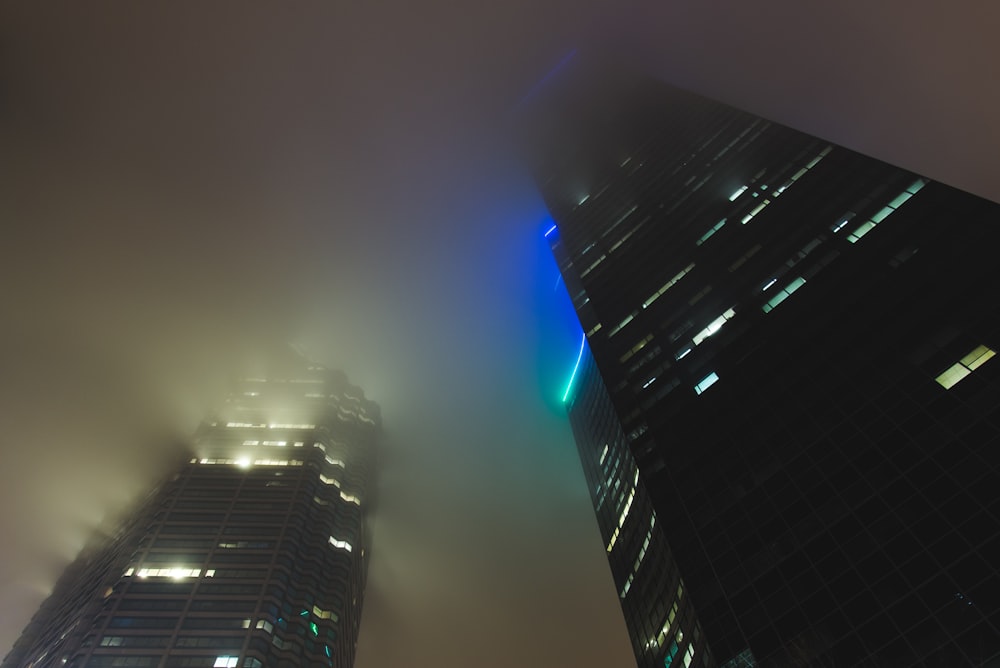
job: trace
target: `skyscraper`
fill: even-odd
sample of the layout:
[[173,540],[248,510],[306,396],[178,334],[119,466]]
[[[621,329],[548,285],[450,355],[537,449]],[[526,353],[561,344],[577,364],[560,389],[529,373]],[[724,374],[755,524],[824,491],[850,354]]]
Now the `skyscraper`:
[[376,439],[380,426],[379,409],[339,372],[327,370],[288,350],[280,350],[235,382],[223,406],[197,429],[190,457],[130,515],[111,540],[90,547],[72,564],[3,662],[3,667],[69,666],[79,668],[114,666],[197,667],[327,666],[349,668],[353,662],[371,542],[365,516],[372,502]]
[[926,178],[722,104],[650,81],[630,81],[581,97],[556,92],[543,106],[533,167],[554,223],[546,232],[583,328],[579,365],[565,398],[639,666],[1000,666],[1000,398],[1000,362],[991,361],[1000,343],[996,249],[1000,240],[1000,206]]

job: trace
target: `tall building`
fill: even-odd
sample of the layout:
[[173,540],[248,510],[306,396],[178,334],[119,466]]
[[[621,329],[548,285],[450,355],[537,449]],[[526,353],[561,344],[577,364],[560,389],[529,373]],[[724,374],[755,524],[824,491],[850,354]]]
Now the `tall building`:
[[213,668],[319,666],[349,668],[353,662],[371,542],[365,516],[372,502],[376,439],[380,426],[379,409],[339,372],[324,369],[284,349],[235,382],[223,407],[197,429],[190,459],[152,493],[109,540],[90,547],[72,564],[3,662],[3,668],[63,666],[86,668],[120,666]]
[[536,110],[540,123],[533,167],[554,223],[546,232],[583,329],[578,369],[565,399],[639,666],[1000,666],[1000,362],[991,359],[1000,345],[999,206],[927,178],[722,104],[648,80],[603,87],[596,96],[558,90]]

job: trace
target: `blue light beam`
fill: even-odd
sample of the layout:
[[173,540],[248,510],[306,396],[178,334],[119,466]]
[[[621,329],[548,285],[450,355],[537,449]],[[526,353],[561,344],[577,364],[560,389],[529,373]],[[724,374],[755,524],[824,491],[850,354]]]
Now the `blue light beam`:
[[520,109],[533,98],[563,69],[574,59],[577,53],[575,48],[566,55],[549,71],[537,82],[536,82],[514,107],[515,111]]

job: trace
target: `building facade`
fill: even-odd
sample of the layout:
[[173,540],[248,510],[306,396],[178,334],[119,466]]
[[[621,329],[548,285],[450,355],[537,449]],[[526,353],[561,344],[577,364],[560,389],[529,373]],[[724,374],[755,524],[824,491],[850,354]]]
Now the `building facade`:
[[194,438],[192,457],[146,499],[111,539],[88,548],[67,571],[5,659],[3,668],[57,666],[88,668],[119,666],[206,667],[324,666],[349,668],[353,663],[371,542],[366,516],[373,500],[376,438],[380,428],[379,409],[339,372],[325,369],[283,349],[236,382],[223,407],[201,425]]
[[555,224],[546,232],[583,328],[582,360],[566,401],[639,666],[1000,666],[1000,362],[991,360],[1000,343],[999,274],[995,254],[1000,238],[1000,206],[940,183],[733,108],[659,83],[632,81],[585,104],[554,104],[533,159],[537,180]]

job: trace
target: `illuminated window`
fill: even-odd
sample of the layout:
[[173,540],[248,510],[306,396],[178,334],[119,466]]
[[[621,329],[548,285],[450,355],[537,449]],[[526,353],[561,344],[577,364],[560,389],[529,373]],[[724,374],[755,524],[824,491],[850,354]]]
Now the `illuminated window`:
[[703,330],[694,336],[693,343],[697,346],[706,339],[719,331],[724,324],[735,316],[735,311],[731,308],[725,312],[714,320]]
[[766,313],[769,312],[786,299],[806,282],[803,277],[797,277],[771,298],[767,303],[762,306],[762,310]]
[[699,246],[704,243],[719,230],[726,224],[727,219],[724,218],[711,228],[696,241],[696,245]]
[[635,315],[637,315],[639,311],[634,311],[620,322],[613,330],[609,332],[608,337],[614,336],[617,333],[634,319]]
[[691,271],[695,267],[694,263],[691,263],[673,277],[643,303],[642,308],[647,308],[658,298]]
[[[125,573],[126,577],[135,574],[138,578],[157,577],[166,577],[177,580],[193,577],[198,577],[202,574],[200,569],[194,569],[178,567],[171,568],[143,568],[136,571],[130,568]],[[210,576],[207,571],[205,576],[210,577],[214,575],[214,569]]]
[[620,533],[620,529],[616,527],[606,549],[607,553],[611,553],[616,543],[618,537]]
[[730,202],[734,201],[742,195],[748,188],[748,186],[744,185],[731,194],[728,198]]
[[648,550],[652,537],[655,524],[655,514],[651,518],[650,527],[646,535],[644,540],[629,576],[620,594],[620,598],[625,599],[630,589],[636,575]]
[[675,658],[679,650],[679,646],[677,641],[673,640],[670,645],[665,657],[664,658],[664,666],[669,667],[673,665],[674,658]]
[[831,152],[832,146],[828,145],[815,157],[806,165],[806,169],[811,169],[817,164],[827,155]]
[[329,543],[336,548],[343,550],[347,552],[352,552],[352,546],[349,542],[344,540],[340,540],[330,536],[329,539]]
[[624,600],[626,597],[631,587],[631,585],[634,579],[634,573],[630,573],[622,590],[620,593],[620,598]]
[[334,622],[339,621],[339,617],[336,612],[331,611],[322,609],[317,606],[312,607],[312,612],[317,618],[324,619],[332,619]]
[[761,203],[756,206],[741,219],[741,223],[745,225],[759,213],[763,209],[770,203],[770,199],[764,199]]
[[606,259],[606,254],[603,254],[579,275],[581,279],[585,277],[594,269]]
[[626,353],[620,357],[620,362],[624,363],[651,341],[653,338],[653,334],[649,334]]
[[633,205],[625,212],[609,227],[602,233],[601,237],[604,238],[633,213],[638,209],[637,205]]
[[214,664],[213,663],[214,668],[235,668],[238,664],[238,657],[225,655],[217,657]]
[[975,370],[995,355],[995,351],[982,344],[961,359],[961,363],[966,366],[971,370]]
[[636,233],[645,223],[649,218],[645,219],[634,227],[620,239],[609,248],[609,252],[614,252]]
[[680,599],[678,598],[673,604],[669,613],[661,629],[661,638],[663,638],[669,634],[675,621],[679,611],[679,603]]
[[634,487],[629,493],[626,501],[619,518],[619,527],[623,526],[629,514],[634,500],[635,492]]
[[856,213],[848,211],[842,216],[838,218],[836,222],[830,228],[834,233],[838,232],[845,226],[855,217]]
[[929,182],[921,177],[908,186],[903,192],[898,195],[890,202],[875,214],[867,221],[863,223],[850,234],[847,238],[850,243],[855,243],[866,234],[890,215],[911,197],[924,187]]
[[696,393],[700,395],[719,380],[719,376],[714,372],[712,372],[697,383],[694,388]]
[[257,466],[302,466],[303,462],[299,460],[287,460],[265,459],[257,459],[252,463]]
[[934,379],[945,389],[949,389],[967,376],[972,372],[990,359],[995,356],[995,351],[984,345],[980,345],[961,359],[958,363],[954,364]]

